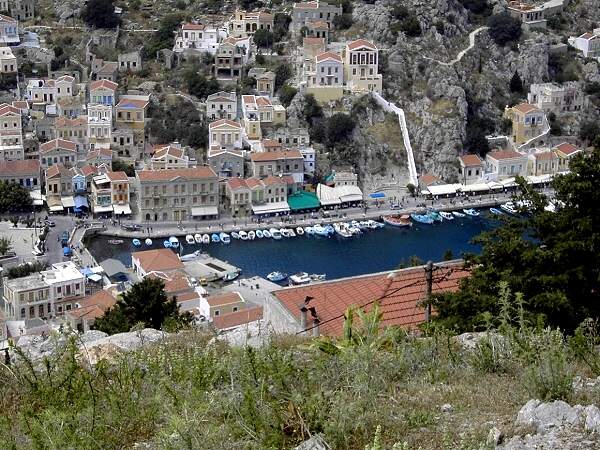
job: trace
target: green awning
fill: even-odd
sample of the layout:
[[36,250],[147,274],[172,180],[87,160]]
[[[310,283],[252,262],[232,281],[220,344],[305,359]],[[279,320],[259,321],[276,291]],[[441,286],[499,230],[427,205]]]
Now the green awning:
[[319,208],[320,204],[319,200],[316,194],[311,192],[299,191],[294,194],[288,197],[288,204],[292,212],[293,211]]

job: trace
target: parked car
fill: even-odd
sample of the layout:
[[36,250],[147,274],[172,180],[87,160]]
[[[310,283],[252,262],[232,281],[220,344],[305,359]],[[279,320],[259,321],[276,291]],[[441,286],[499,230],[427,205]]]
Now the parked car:
[[122,227],[124,230],[129,231],[140,231],[142,228],[142,226],[138,224],[123,224]]
[[56,223],[53,221],[49,219],[46,219],[44,222],[44,224],[50,227],[55,227]]

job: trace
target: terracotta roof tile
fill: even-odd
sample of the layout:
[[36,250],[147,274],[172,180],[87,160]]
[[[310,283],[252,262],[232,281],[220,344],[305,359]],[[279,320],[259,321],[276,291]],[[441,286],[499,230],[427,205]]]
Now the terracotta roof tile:
[[302,159],[302,155],[299,150],[285,150],[281,151],[276,151],[266,152],[252,153],[250,157],[252,162],[259,162],[280,160],[291,159]]
[[215,172],[208,166],[200,166],[200,167],[180,169],[170,169],[146,170],[136,171],[136,174],[140,181],[170,181],[180,177],[188,179],[197,179],[216,178],[217,176]]
[[40,153],[46,153],[53,150],[58,149],[70,151],[75,152],[76,150],[76,145],[74,142],[61,139],[55,139],[40,145]]
[[560,151],[563,155],[569,156],[580,151],[577,147],[569,143],[565,142],[556,146],[556,150]]
[[230,189],[235,190],[242,188],[248,188],[247,184],[245,179],[237,177],[233,177],[235,178],[228,178],[226,182]]
[[213,318],[213,325],[219,330],[223,330],[232,328],[254,322],[263,318],[263,306],[258,306],[256,307],[247,308],[234,312],[220,315]]
[[219,119],[209,124],[209,129],[211,129],[219,127],[225,125],[229,125],[229,126],[241,129],[241,125],[239,122],[227,119]]
[[117,107],[122,108],[138,108],[142,109],[146,107],[150,101],[138,99],[131,99],[123,98],[118,102]]
[[39,159],[31,159],[29,160],[1,161],[0,162],[0,174],[5,175],[21,175],[38,174],[39,176],[40,170],[40,163]]
[[156,271],[165,271],[185,268],[183,264],[175,253],[169,249],[155,249],[153,250],[149,250],[132,253],[132,260],[134,259],[138,260],[140,265],[146,273]]
[[208,304],[212,307],[221,306],[227,305],[235,303],[244,302],[243,298],[239,292],[229,292],[225,293],[209,296],[206,300]]
[[332,52],[325,52],[316,56],[316,60],[317,62],[321,62],[325,60],[334,60],[340,63],[342,63],[342,59],[340,55]]
[[554,151],[547,151],[543,152],[535,153],[534,156],[537,161],[550,161],[558,158],[558,157]]
[[435,183],[440,182],[440,179],[436,176],[430,173],[425,173],[427,174],[424,174],[419,177],[419,181],[425,186],[429,186]]
[[89,89],[91,91],[102,88],[111,90],[116,91],[118,87],[118,83],[113,82],[109,80],[100,80],[96,81],[90,82]]
[[182,30],[200,30],[200,31],[205,29],[205,27],[203,24],[191,23],[186,23],[182,25]]
[[[323,335],[340,336],[343,330],[343,315],[347,308],[352,306],[361,307],[367,311],[371,310],[373,302],[378,301],[383,317],[380,327],[399,326],[407,328],[415,328],[425,321],[425,310],[420,304],[425,297],[426,291],[425,272],[423,266],[391,272],[357,277],[299,287],[287,288],[273,292],[275,296],[293,315],[299,322],[300,314],[299,307],[303,304],[307,296],[313,297],[308,306],[314,308],[321,323],[320,330]],[[469,273],[462,268],[462,264],[449,264],[439,267],[434,276],[433,293],[456,290],[461,279],[465,278]]]
[[79,319],[83,318],[88,320],[97,318],[103,316],[105,312],[116,304],[117,299],[107,291],[102,290],[77,302],[80,306],[67,312],[68,315],[74,318]]
[[377,50],[377,48],[374,44],[367,40],[363,39],[358,39],[347,44],[347,46],[349,50],[353,50],[357,49],[361,47],[366,47],[375,50]]
[[512,150],[497,150],[499,151],[494,151],[487,153],[486,157],[487,156],[496,160],[501,160],[519,158],[523,158],[524,156],[522,154]]
[[535,106],[528,103],[521,103],[517,105],[512,108],[524,114],[527,114],[533,112],[537,112],[541,111]]
[[478,166],[482,164],[482,160],[481,159],[478,155],[474,154],[467,154],[459,157],[465,167],[474,166]]

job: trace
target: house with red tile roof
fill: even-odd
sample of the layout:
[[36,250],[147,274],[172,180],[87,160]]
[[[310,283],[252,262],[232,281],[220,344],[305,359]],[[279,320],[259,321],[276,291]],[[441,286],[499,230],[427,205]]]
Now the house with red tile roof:
[[262,29],[269,31],[272,31],[274,26],[274,16],[270,13],[266,11],[245,11],[237,8],[234,15],[229,22],[229,35],[236,38],[247,38],[253,36],[257,30]]
[[346,43],[344,55],[345,84],[352,92],[382,92],[382,75],[378,73],[378,48],[371,42],[364,39],[360,39]]
[[250,157],[253,174],[254,177],[263,178],[269,176],[280,176],[291,175],[295,183],[300,184],[304,182],[304,160],[300,150],[288,150],[265,152],[256,152],[251,154]]
[[344,63],[340,54],[329,51],[315,55],[315,60],[306,65],[305,73],[307,85],[307,92],[314,95],[316,100],[322,103],[327,103],[338,99],[343,96],[344,79]]
[[93,81],[89,84],[89,93],[90,103],[95,104],[101,104],[113,106],[116,104],[116,95],[118,87],[118,84],[112,81],[104,79],[105,80],[101,80]]
[[199,23],[183,23],[177,34],[174,47],[172,52],[179,53],[184,53],[194,54],[207,53],[214,55],[217,51],[221,37],[217,28]]
[[520,145],[542,134],[548,128],[544,112],[534,105],[527,103],[521,103],[512,107],[507,107],[504,113],[504,117],[510,120],[512,124],[512,139],[515,145]]
[[178,142],[177,142],[166,145],[155,147],[154,152],[151,158],[150,167],[152,170],[163,169],[183,169],[191,167],[190,157],[186,155],[184,150]]
[[556,174],[559,170],[559,158],[557,154],[553,149],[548,151],[544,151],[533,153],[528,156],[528,174],[533,176],[550,175]]
[[242,118],[248,139],[253,140],[260,140],[262,136],[261,124],[285,124],[286,118],[286,110],[282,105],[266,96],[242,95]]
[[29,190],[40,189],[41,185],[40,180],[41,175],[40,168],[40,161],[36,159],[30,159],[26,160],[0,161],[0,181],[5,181],[11,183],[17,183]]
[[213,120],[224,119],[235,120],[237,117],[237,96],[235,92],[218,91],[220,92],[210,94],[206,100],[206,114],[208,119]]
[[200,313],[205,319],[210,321],[217,317],[227,314],[237,312],[247,307],[247,303],[243,297],[239,292],[223,292],[225,293],[211,295],[207,297],[202,297],[200,304]]
[[217,174],[220,179],[232,177],[244,177],[245,172],[244,161],[244,155],[242,150],[227,147],[223,147],[219,145],[210,146],[207,154],[208,164]]
[[484,169],[484,165],[482,159],[478,155],[474,154],[466,154],[459,157],[460,169],[461,181],[464,185],[477,183],[481,181]]
[[176,270],[183,269],[184,265],[181,261],[176,253],[169,249],[157,249],[134,252],[131,254],[132,262],[132,268],[138,277],[143,278],[147,275],[153,272],[170,272]]
[[495,150],[486,154],[485,161],[485,171],[489,179],[496,181],[518,176],[527,176],[528,159],[527,155],[511,150]]
[[41,164],[41,166],[44,170],[54,164],[62,164],[66,166],[71,166],[76,163],[77,155],[76,151],[77,147],[76,142],[71,141],[58,138],[44,143],[40,145],[39,149]]
[[222,314],[214,317],[211,324],[219,331],[228,331],[236,328],[245,326],[263,319],[263,306],[255,306],[253,307],[247,307],[235,312]]
[[111,308],[116,304],[117,298],[109,291],[105,290],[101,290],[91,295],[86,297],[76,302],[75,307],[65,312],[65,318],[73,329],[83,332],[90,330],[95,320],[103,316]]
[[209,147],[217,146],[241,149],[242,145],[243,128],[239,121],[227,119],[219,119],[209,124]]
[[558,163],[559,171],[564,171],[568,170],[570,162],[574,156],[580,153],[581,149],[570,143],[564,142],[553,148],[559,159]]
[[[275,298],[296,321],[298,331],[306,330],[312,334],[317,326],[320,334],[330,336],[341,336],[343,332],[344,314],[348,308],[360,308],[367,312],[371,310],[374,304],[378,303],[382,315],[381,328],[396,326],[413,331],[426,321],[426,309],[422,303],[426,298],[427,286],[425,266],[411,268],[353,277],[337,280],[316,283],[298,287],[285,288],[271,292]],[[461,280],[468,276],[469,272],[463,268],[463,264],[454,262],[435,265],[432,293],[437,293],[457,290]]]

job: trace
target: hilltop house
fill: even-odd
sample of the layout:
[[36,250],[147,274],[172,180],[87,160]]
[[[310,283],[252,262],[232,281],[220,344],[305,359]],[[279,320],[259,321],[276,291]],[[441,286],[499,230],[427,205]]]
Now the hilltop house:
[[264,11],[258,11],[248,12],[237,9],[229,23],[229,35],[235,38],[246,38],[252,36],[257,30],[262,29],[272,31],[274,26],[274,18],[272,14]]
[[547,125],[543,111],[535,106],[528,103],[522,103],[512,107],[507,107],[504,113],[504,117],[512,121],[512,139],[514,143],[518,145],[526,142],[533,138],[542,134],[547,127]]
[[581,90],[577,82],[566,82],[560,85],[553,83],[531,84],[527,99],[528,103],[548,113],[576,112],[581,110],[585,105],[585,95]]
[[275,74],[271,71],[263,71],[263,72],[255,76],[256,82],[256,90],[259,96],[274,97]]
[[248,38],[237,38],[229,37],[219,44],[215,57],[214,69],[216,78],[220,80],[233,80],[241,77],[243,69],[248,60],[250,46],[250,42]]
[[378,48],[372,43],[363,39],[360,39],[347,43],[345,49],[344,61],[345,77],[347,87],[354,92],[369,92],[373,91],[381,93],[382,89],[382,75],[378,73]]
[[161,272],[166,273],[183,269],[184,265],[175,253],[168,249],[155,249],[153,250],[149,250],[134,252],[131,254],[132,264],[132,268],[138,277],[143,278],[152,273]]
[[12,51],[11,47],[0,47],[0,73],[5,74],[16,73],[18,68],[17,65],[17,60]]
[[487,178],[496,181],[518,176],[527,176],[528,160],[528,156],[511,150],[500,150],[498,151],[492,151],[486,154],[485,161],[485,171]]
[[304,27],[315,21],[320,21],[325,22],[330,29],[332,27],[334,18],[342,14],[342,7],[337,5],[330,4],[317,0],[315,1],[311,1],[296,3],[294,3],[292,11],[292,21],[290,28],[294,31],[298,32]]
[[591,32],[587,32],[576,38],[570,38],[569,42],[572,46],[581,51],[585,58],[600,58],[600,28],[596,28]]
[[235,92],[231,92],[219,91],[219,92],[211,94],[207,97],[206,104],[206,115],[210,120],[223,119],[235,120],[237,117],[237,97]]
[[12,18],[12,17],[2,14],[0,14],[0,45],[5,46],[18,45],[20,41],[18,26],[18,20]]
[[90,103],[102,104],[107,105],[114,106],[116,103],[116,93],[118,86],[118,84],[109,80],[100,80],[98,81],[94,81],[89,84],[89,99]]
[[316,100],[323,103],[338,99],[343,96],[344,76],[344,67],[341,55],[331,52],[325,52],[317,55],[313,63],[308,67],[306,72],[307,86],[307,93],[313,94]]
[[210,167],[202,166],[194,168],[178,169],[146,170],[136,171],[136,177],[139,188],[138,196],[138,209],[143,220],[150,221],[183,221],[192,218],[205,219],[218,217],[219,196],[218,187],[218,178],[216,174]]
[[220,40],[219,32],[216,28],[207,26],[200,23],[183,23],[176,38],[173,52],[180,53],[188,51],[201,53],[202,52],[215,55],[218,49]]
[[138,154],[143,152],[145,141],[145,116],[150,97],[146,95],[122,95],[116,106],[115,111],[116,118],[115,122],[117,129],[132,131],[133,137],[133,144],[137,150]]

